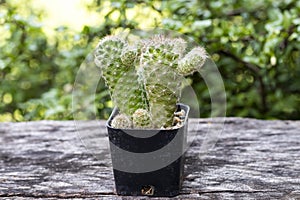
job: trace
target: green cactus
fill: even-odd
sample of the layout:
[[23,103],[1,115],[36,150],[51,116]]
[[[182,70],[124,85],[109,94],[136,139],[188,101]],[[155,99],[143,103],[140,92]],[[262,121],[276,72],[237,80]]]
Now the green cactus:
[[184,56],[184,58],[179,61],[177,70],[178,72],[179,73],[183,75],[188,75],[193,73],[199,70],[204,64],[208,56],[204,48],[200,47],[195,47],[197,48],[194,48],[188,53]]
[[100,67],[102,74],[110,91],[113,102],[119,109],[121,114],[129,116],[134,128],[154,128],[169,127],[173,125],[174,112],[176,111],[176,104],[180,98],[184,80],[184,76],[191,74],[200,69],[204,64],[208,56],[203,48],[197,47],[186,53],[187,49],[185,40],[178,38],[168,38],[162,35],[155,35],[153,38],[137,41],[135,45],[130,45],[125,41],[116,36],[108,36],[101,40],[98,45],[95,52],[95,64]]
[[144,42],[144,47],[141,53],[141,67],[138,69],[143,79],[149,103],[149,106],[152,119],[152,123],[155,128],[166,127],[171,126],[173,121],[172,116],[176,109],[176,104],[180,97],[182,80],[182,76],[176,73],[178,62],[183,56],[185,51],[186,45],[182,39],[173,39],[167,38],[161,35],[158,35]]
[[128,44],[123,40],[116,36],[107,36],[100,41],[94,53],[95,57],[95,63],[101,70],[102,75],[110,91],[111,97],[114,104],[118,106],[120,112],[130,116],[139,108],[147,109],[147,104],[144,91],[143,86],[138,80],[138,76],[135,70],[134,59],[135,61],[134,52],[132,49],[128,48]]
[[108,86],[110,91],[113,92],[118,79],[123,76],[124,71],[128,71],[128,67],[125,65],[123,65],[120,59],[120,56],[125,45],[126,45],[125,41],[115,36],[106,36],[99,42],[94,53],[95,57],[94,62],[95,60],[95,63],[101,70],[102,75],[106,82],[107,86]]
[[136,128],[150,128],[151,126],[151,119],[150,114],[147,110],[143,109],[139,109],[135,111],[132,117],[133,122],[133,126]]
[[118,114],[118,115],[114,117],[111,123],[111,126],[114,128],[122,129],[126,128],[127,129],[132,128],[132,123],[129,117],[128,117],[124,114]]
[[135,59],[136,60],[138,55],[138,51],[136,47],[134,46],[127,45],[122,51],[121,57],[120,57],[123,64],[127,66],[131,66],[135,63]]

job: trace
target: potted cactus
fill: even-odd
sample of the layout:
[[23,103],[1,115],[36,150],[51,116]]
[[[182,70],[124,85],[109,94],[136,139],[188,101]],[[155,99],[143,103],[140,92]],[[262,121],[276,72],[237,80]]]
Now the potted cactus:
[[179,103],[182,88],[184,84],[185,76],[192,74],[204,65],[208,55],[202,47],[188,48],[186,41],[180,38],[172,38],[162,35],[155,35],[150,38],[137,41],[131,43],[119,36],[107,36],[101,39],[94,52],[94,61],[99,68],[108,88],[115,107],[107,123],[113,168],[117,194],[124,195],[174,196],[179,193],[183,178],[183,167],[189,106]]

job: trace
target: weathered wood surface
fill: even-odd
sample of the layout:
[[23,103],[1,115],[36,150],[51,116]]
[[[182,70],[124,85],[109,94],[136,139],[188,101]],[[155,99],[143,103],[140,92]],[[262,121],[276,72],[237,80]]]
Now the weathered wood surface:
[[[73,199],[148,199],[148,197],[122,197],[115,195],[113,177],[107,137],[98,133],[105,131],[105,122],[82,122],[79,129],[87,134],[81,139],[86,142],[92,151],[88,151],[78,137],[73,121],[58,122],[54,121],[42,121],[38,122],[8,123],[0,123],[0,198],[9,199],[29,199],[33,198],[50,199],[68,198]],[[214,147],[203,157],[199,157],[199,151],[204,135],[202,130],[196,137],[187,153],[185,172],[186,176],[183,186],[182,194],[175,199],[300,199],[300,121],[266,121],[251,119],[227,118],[223,131]],[[217,125],[207,119],[190,120],[190,128],[199,123],[199,128],[203,130],[207,129],[208,125]],[[99,151],[96,156],[92,153],[93,149]]]

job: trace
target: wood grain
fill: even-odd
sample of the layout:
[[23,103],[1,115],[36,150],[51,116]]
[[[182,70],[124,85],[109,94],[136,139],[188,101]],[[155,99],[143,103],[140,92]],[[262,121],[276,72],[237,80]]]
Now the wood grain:
[[[222,127],[218,120],[212,119],[191,119],[189,125],[190,133],[195,133],[196,135],[187,153],[185,169],[185,179],[181,195],[174,199],[300,199],[300,121],[267,121],[251,119],[233,118],[226,118],[222,133],[218,137],[215,146],[207,152],[203,152],[203,142],[205,138],[214,136],[214,127]],[[7,199],[29,199],[33,198],[48,199],[146,199],[149,197],[120,197],[115,194],[111,162],[108,147],[108,140],[106,134],[105,121],[93,121],[81,122],[67,121],[40,121],[36,122],[8,123],[0,123],[0,197]],[[167,199],[165,198],[150,198],[154,199]]]

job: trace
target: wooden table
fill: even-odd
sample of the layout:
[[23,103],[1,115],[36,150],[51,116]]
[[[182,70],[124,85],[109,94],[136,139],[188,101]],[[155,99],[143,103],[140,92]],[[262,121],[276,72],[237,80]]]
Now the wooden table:
[[[106,130],[104,121],[98,121],[80,122],[79,133],[85,133],[80,140],[73,121],[39,121],[37,122],[7,123],[0,123],[0,198],[9,199],[29,199],[33,198],[50,199],[78,198],[97,199],[148,199],[148,197],[141,197],[137,198],[117,196],[114,191],[114,184],[110,157],[108,147],[108,140],[105,134]],[[205,136],[201,130],[205,130],[209,126],[217,126],[212,119],[198,119],[190,120],[189,126],[192,127],[198,124],[198,133],[189,149],[186,156],[185,177],[182,193],[174,199],[300,199],[300,121],[267,121],[251,119],[227,118],[223,131],[214,147],[204,155],[200,154],[201,144]],[[90,148],[86,149],[81,140],[87,143]]]

